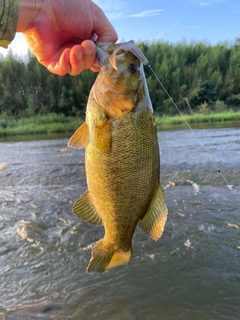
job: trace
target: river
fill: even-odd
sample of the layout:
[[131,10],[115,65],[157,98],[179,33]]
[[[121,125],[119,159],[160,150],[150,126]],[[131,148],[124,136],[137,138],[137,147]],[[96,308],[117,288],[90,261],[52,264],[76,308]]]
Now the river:
[[84,150],[65,150],[68,139],[62,139],[0,143],[0,162],[8,162],[8,167],[0,173],[0,320],[52,319],[95,320],[190,320],[215,319],[240,320],[240,128],[215,129],[195,130],[204,150],[189,130],[163,131],[158,133],[161,153],[161,181],[168,202],[169,216],[163,236],[158,242],[151,241],[138,227],[133,238],[133,257],[128,265],[112,269],[106,274],[88,275],[85,270],[90,258],[92,246],[103,236],[103,229],[86,223],[74,216],[71,211],[72,204],[86,189],[84,162]]

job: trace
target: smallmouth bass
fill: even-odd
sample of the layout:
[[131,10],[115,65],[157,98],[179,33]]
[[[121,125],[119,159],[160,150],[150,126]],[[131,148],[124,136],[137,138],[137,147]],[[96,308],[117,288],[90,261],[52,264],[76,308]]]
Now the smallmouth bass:
[[86,113],[86,121],[74,134],[70,139],[68,145],[73,148],[79,148],[86,147],[85,154],[85,164],[88,189],[73,205],[73,212],[82,219],[95,225],[103,225],[105,232],[104,237],[93,247],[91,259],[86,272],[106,272],[110,268],[126,264],[130,261],[132,254],[132,237],[137,224],[155,241],[161,238],[167,218],[167,209],[165,197],[160,184],[160,164],[156,125],[147,86],[142,63],[147,63],[146,59],[138,47],[132,42],[118,44],[108,43],[97,43],[97,56],[101,70],[91,90],[88,101]]

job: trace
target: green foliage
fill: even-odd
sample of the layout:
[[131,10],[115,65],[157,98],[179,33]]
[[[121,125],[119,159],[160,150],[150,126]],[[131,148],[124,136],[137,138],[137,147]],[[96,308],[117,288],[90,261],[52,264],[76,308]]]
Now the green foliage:
[[225,111],[227,110],[227,106],[223,101],[217,100],[214,105],[214,110],[216,113],[220,113]]
[[198,108],[198,112],[201,114],[205,115],[209,114],[209,109],[208,104],[205,100],[203,104],[202,102],[201,104]]
[[[219,104],[215,109],[215,101],[222,101],[226,104],[224,108],[229,110],[230,108],[236,111],[240,109],[240,83],[238,80],[240,77],[240,46],[234,45],[232,46],[227,43],[222,44],[220,43],[214,46],[203,43],[197,43],[193,42],[189,43],[184,42],[175,44],[156,42],[148,46],[141,42],[140,47],[149,59],[151,66],[155,71],[166,89],[174,101],[184,113],[189,113],[197,112],[200,106],[206,102],[209,106],[204,112],[213,112],[218,109]],[[160,115],[172,115],[177,114],[177,110],[169,102],[169,98],[163,91],[152,73],[145,67],[145,72],[154,109]],[[187,98],[189,104],[185,103]]]
[[5,112],[0,115],[0,136],[14,135],[19,134],[29,134],[46,133],[67,132],[71,131],[72,132],[78,128],[84,121],[75,117],[66,116],[63,114],[59,114],[51,113],[42,115],[38,114],[32,117],[21,118],[17,119],[12,116],[5,116]]
[[[166,42],[154,42],[150,44],[144,42],[138,44],[148,58],[152,67],[155,71],[166,89],[179,108],[183,113],[192,114],[199,112],[203,114],[231,110],[236,111],[240,110],[240,46],[226,43],[213,46],[208,44],[193,42],[184,42],[173,44]],[[62,114],[67,117],[84,117],[88,97],[92,86],[97,75],[89,70],[85,71],[80,75],[75,77],[67,75],[63,77],[52,74],[38,62],[36,58],[30,53],[24,62],[11,53],[7,56],[0,59],[0,127],[8,126],[6,117],[11,115],[17,118],[32,118],[39,115]],[[161,87],[151,70],[146,66],[145,71],[147,81],[154,110],[160,115],[176,115],[177,111],[172,102]]]
[[25,63],[11,53],[4,59],[0,60],[0,114],[5,111],[17,117],[31,117],[38,114],[57,113],[61,113],[67,116],[77,116],[84,115],[86,105],[89,93],[97,75],[89,70],[83,72],[80,76],[72,77],[68,75],[61,77],[50,73],[45,67],[41,65],[33,55],[29,53]]
[[179,115],[173,116],[164,116],[162,117],[156,116],[156,122],[159,129],[162,128],[169,126],[176,125],[180,125],[185,124],[184,119],[185,119],[189,124],[210,123],[214,123],[219,122],[223,123],[228,122],[236,122],[240,121],[240,112],[236,112],[229,111],[216,114],[199,114],[189,115],[185,115],[183,120],[183,117]]

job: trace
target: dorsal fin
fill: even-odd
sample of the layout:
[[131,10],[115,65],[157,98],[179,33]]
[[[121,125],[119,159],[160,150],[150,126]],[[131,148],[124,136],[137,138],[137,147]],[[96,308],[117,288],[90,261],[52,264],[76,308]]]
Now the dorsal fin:
[[69,147],[74,148],[80,149],[85,147],[87,143],[88,139],[88,128],[86,122],[84,122],[76,131],[70,139],[69,138],[68,145]]

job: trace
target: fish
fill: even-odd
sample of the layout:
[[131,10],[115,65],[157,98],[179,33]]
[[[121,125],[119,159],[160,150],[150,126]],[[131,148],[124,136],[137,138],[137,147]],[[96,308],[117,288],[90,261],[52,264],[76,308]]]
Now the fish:
[[162,236],[168,212],[165,195],[160,184],[160,161],[157,129],[152,106],[144,73],[143,65],[149,62],[140,49],[131,41],[123,43],[96,43],[97,51],[96,55],[101,69],[90,92],[87,105],[85,122],[80,126],[70,139],[68,143],[68,147],[80,149],[85,147],[85,163],[86,177],[88,189],[73,205],[72,211],[77,216],[87,222],[97,226],[104,225],[104,237],[93,247],[90,261],[86,271],[90,273],[98,272],[99,273],[106,272],[111,268],[127,264],[132,256],[132,238],[137,225],[156,242]]

